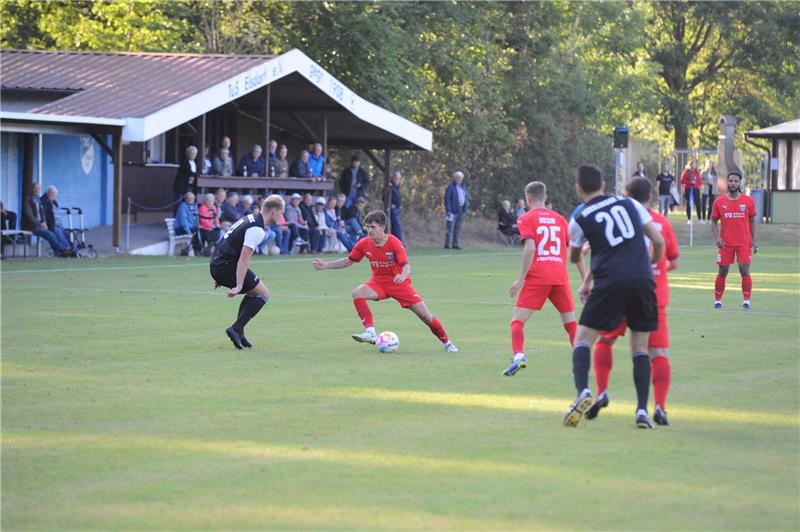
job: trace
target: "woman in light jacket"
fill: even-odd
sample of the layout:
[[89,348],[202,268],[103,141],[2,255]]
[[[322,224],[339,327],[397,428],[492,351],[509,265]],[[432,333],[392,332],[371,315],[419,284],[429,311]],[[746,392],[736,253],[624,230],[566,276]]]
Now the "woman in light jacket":
[[713,161],[710,158],[706,163],[704,170],[701,175],[703,185],[702,204],[702,212],[704,221],[710,220],[713,203],[716,195],[717,185],[717,175]]

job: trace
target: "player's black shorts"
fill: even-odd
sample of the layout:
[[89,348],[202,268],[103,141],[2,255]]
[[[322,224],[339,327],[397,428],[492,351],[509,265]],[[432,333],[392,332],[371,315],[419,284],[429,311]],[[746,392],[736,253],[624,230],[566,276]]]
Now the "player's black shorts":
[[[236,287],[236,271],[237,265],[235,264],[228,264],[210,265],[210,272],[213,279],[221,285],[230,288]],[[258,277],[253,271],[248,269],[246,274],[241,293],[244,294],[256,287],[260,281]]]
[[658,330],[658,312],[654,281],[649,279],[639,279],[616,283],[605,287],[593,288],[581,314],[580,325],[599,330],[609,331],[619,327],[623,316],[626,320],[628,326],[632,331],[645,332]]

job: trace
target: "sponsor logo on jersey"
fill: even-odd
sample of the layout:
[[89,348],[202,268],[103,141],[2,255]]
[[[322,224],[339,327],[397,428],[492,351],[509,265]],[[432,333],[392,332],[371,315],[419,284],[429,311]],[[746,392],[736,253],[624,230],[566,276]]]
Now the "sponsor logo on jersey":
[[745,205],[739,205],[740,212],[741,211],[743,212],[746,211],[747,206]]
[[395,260],[395,254],[392,252],[386,252],[386,257],[390,260]]

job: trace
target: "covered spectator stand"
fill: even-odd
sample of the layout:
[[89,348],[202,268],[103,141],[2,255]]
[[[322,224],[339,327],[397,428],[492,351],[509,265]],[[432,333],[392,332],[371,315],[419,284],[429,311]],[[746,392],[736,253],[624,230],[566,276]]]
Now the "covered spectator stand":
[[[23,198],[30,193],[34,181],[58,186],[60,203],[84,207],[88,226],[113,224],[113,247],[120,246],[123,216],[130,197],[133,203],[162,208],[152,219],[172,214],[173,186],[176,170],[188,145],[198,146],[198,164],[202,165],[203,149],[207,143],[212,158],[224,135],[230,138],[234,166],[256,143],[261,145],[266,155],[270,138],[288,146],[290,162],[311,142],[321,142],[327,155],[331,149],[363,150],[384,175],[384,188],[388,192],[392,150],[432,150],[432,132],[383,108],[367,102],[297,49],[278,56],[233,56],[182,54],[53,52],[0,50],[2,101],[0,108],[3,180],[0,196],[9,209],[20,211]],[[334,183],[238,176],[223,177],[208,175],[197,180],[200,187],[246,188],[253,190],[334,190]],[[347,163],[341,160],[338,175]]]

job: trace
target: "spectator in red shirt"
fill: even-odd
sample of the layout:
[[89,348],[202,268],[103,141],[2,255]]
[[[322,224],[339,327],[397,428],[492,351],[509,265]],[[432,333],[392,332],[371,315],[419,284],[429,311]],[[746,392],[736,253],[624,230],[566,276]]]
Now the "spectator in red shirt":
[[214,194],[209,193],[204,196],[204,201],[198,208],[198,222],[200,241],[204,248],[203,255],[211,255],[210,248],[214,246],[220,238],[220,226],[217,207],[215,203],[215,198]]
[[692,224],[691,210],[693,205],[697,213],[697,218],[703,223],[701,211],[701,198],[700,194],[702,186],[702,179],[698,169],[698,161],[694,158],[687,166],[681,176],[681,184],[684,189],[684,195],[687,201],[686,210],[688,220],[688,224]]

